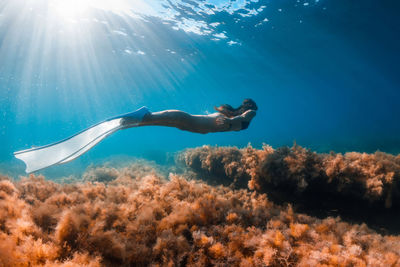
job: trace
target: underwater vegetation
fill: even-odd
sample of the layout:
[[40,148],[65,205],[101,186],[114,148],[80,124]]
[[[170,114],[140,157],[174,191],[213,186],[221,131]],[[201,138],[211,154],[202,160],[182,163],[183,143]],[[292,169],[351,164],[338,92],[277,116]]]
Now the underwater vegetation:
[[350,152],[343,154],[338,153],[320,154],[309,150],[295,144],[292,148],[284,147],[274,149],[266,144],[261,150],[252,148],[251,146],[241,149],[234,147],[215,147],[205,146],[187,150],[179,155],[177,161],[184,165],[189,167],[188,175],[206,181],[211,184],[221,184],[234,188],[246,188],[262,193],[267,193],[268,197],[276,203],[290,202],[296,205],[298,209],[321,216],[336,214],[358,221],[368,222],[373,226],[386,228],[396,232],[400,232],[400,173],[400,155],[396,156],[378,151],[373,154]]
[[374,154],[353,153],[339,154],[318,154],[296,145],[291,148],[273,148],[266,146],[262,149],[206,146],[183,151],[177,155],[175,170],[167,175],[155,165],[140,161],[126,167],[116,168],[104,166],[89,168],[79,180],[68,178],[68,183],[57,183],[47,180],[42,176],[31,175],[14,181],[7,177],[0,177],[0,266],[361,266],[400,266],[400,235],[393,233],[382,233],[370,227],[368,223],[356,223],[338,216],[314,216],[300,211],[302,206],[297,207],[297,203],[307,204],[312,201],[311,194],[321,198],[319,208],[334,207],[340,210],[344,200],[351,200],[360,205],[359,213],[369,208],[375,211],[394,212],[399,205],[399,183],[400,157],[378,152]]

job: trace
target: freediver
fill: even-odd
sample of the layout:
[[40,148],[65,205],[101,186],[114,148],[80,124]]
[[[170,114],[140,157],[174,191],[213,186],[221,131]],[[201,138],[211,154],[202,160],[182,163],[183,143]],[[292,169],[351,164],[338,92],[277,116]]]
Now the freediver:
[[85,153],[105,138],[118,130],[144,126],[165,126],[179,128],[177,129],[204,134],[214,132],[238,131],[247,129],[251,121],[256,114],[257,106],[253,100],[249,99],[245,99],[238,109],[226,104],[214,108],[217,112],[205,115],[194,115],[178,110],[169,110],[154,112],[150,112],[147,107],[143,107],[133,112],[117,116],[106,120],[96,124],[68,138],[55,143],[39,147],[35,147],[25,150],[14,152],[15,157],[25,162],[26,166],[26,172],[29,173],[49,167],[54,165],[67,163],[77,158]]
[[238,109],[226,104],[213,108],[218,112],[206,115],[194,115],[178,110],[168,110],[156,112],[146,111],[138,123],[138,118],[127,117],[123,119],[122,124],[128,128],[131,124],[135,127],[140,126],[147,126],[151,125],[156,126],[165,126],[179,128],[177,129],[204,134],[212,132],[241,131],[242,130],[247,129],[251,121],[254,117],[258,108],[255,102],[251,99],[245,99]]

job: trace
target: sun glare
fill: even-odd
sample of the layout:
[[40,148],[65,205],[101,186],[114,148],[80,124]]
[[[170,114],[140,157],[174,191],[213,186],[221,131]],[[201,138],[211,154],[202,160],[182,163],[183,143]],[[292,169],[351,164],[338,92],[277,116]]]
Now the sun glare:
[[147,0],[49,0],[55,12],[60,18],[73,19],[77,19],[89,16],[91,11],[96,10],[100,10],[117,14],[122,16],[127,15],[132,17],[136,17],[140,14],[145,15],[152,15],[156,16],[161,9],[161,2],[156,1],[152,2]]
[[90,0],[58,0],[54,2],[54,3],[57,14],[62,17],[68,19],[72,19],[80,17],[84,15],[88,12],[90,5]]

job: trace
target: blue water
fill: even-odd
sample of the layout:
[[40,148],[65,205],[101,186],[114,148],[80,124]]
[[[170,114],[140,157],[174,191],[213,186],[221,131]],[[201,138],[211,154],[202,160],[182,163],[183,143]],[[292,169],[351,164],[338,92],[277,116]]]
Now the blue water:
[[290,145],[294,142],[320,152],[339,151],[358,151],[373,152],[377,150],[393,153],[400,153],[400,67],[400,24],[398,20],[399,2],[382,0],[256,1],[199,0],[147,1],[109,1],[15,0],[0,0],[0,172],[15,177],[24,173],[24,164],[13,157],[12,152],[34,146],[44,145],[67,137],[103,119],[134,110],[145,105],[153,111],[168,109],[180,109],[197,115],[213,111],[213,106],[226,103],[236,106],[245,98],[253,98],[260,109],[247,131],[201,135],[164,127],[142,127],[115,133],[76,161],[40,172],[50,176],[74,174],[93,164],[139,157],[166,163],[175,151],[206,144],[245,146],[249,143],[258,148],[264,143],[274,146]]

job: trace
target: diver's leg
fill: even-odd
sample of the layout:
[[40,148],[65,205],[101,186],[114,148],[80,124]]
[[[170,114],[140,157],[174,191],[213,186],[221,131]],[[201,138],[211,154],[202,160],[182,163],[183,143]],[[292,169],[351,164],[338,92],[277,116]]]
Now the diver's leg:
[[142,122],[138,125],[143,126],[151,125],[175,127],[182,130],[199,133],[205,133],[210,132],[210,128],[207,123],[211,118],[200,116],[194,116],[185,112],[177,110],[165,110],[167,111],[154,112],[144,115]]

